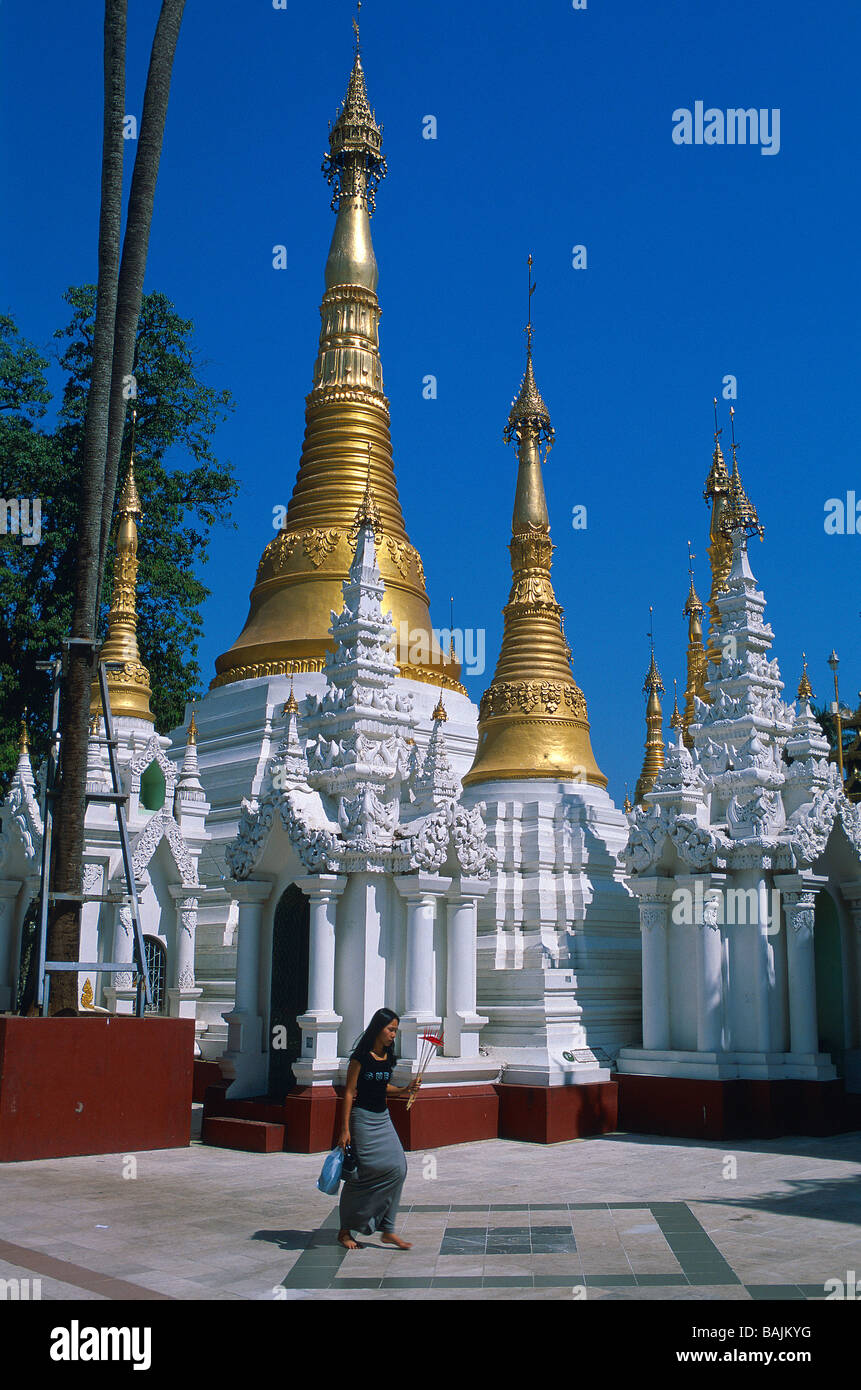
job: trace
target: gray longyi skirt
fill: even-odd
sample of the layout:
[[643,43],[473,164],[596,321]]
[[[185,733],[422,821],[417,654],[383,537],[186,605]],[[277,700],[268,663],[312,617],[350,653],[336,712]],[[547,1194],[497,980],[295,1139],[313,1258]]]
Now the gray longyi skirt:
[[340,1228],[363,1234],[393,1231],[407,1170],[406,1158],[388,1111],[376,1113],[353,1106],[350,1117],[351,1141],[357,1157],[357,1169],[344,1179],[340,1200]]

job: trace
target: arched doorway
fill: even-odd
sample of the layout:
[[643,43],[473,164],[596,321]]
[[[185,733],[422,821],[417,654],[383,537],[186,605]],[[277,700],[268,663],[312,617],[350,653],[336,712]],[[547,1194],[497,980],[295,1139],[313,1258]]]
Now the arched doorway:
[[285,890],[275,910],[273,929],[271,991],[270,998],[269,1081],[268,1090],[270,1096],[281,1098],[296,1085],[292,1064],[301,1054],[301,1030],[295,1020],[307,1010],[308,997],[310,901],[294,883]]
[[838,1074],[843,1074],[843,1056],[845,1048],[845,1029],[843,995],[843,967],[840,925],[836,905],[828,892],[824,890],[816,896],[814,924],[814,951],[816,982],[816,996],[819,1042],[820,1051],[830,1053]]

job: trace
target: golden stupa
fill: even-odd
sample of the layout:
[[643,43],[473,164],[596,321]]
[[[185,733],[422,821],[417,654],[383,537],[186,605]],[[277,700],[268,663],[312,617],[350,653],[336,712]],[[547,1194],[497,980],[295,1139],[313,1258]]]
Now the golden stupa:
[[[650,664],[642,692],[647,695],[646,714],[647,733],[643,766],[635,788],[635,804],[642,805],[646,794],[651,791],[658,774],[664,766],[664,745],[662,725],[663,716],[660,695],[664,693],[664,686],[655,661],[653,641],[650,637]],[[677,727],[681,726],[676,703],[675,712]]]
[[[118,522],[111,603],[107,621],[107,635],[99,654],[100,662],[123,663],[119,668],[109,669],[106,673],[112,716],[133,716],[152,724],[154,720],[150,707],[151,690],[149,672],[140,659],[137,637],[136,586],[138,568],[137,549],[137,520],[141,515],[141,506],[134,477],[134,415],[133,411],[132,448],[128,472],[118,503]],[[98,718],[102,710],[98,679],[92,684],[90,712]]]
[[549,447],[555,434],[535,381],[532,360],[532,323],[527,326],[527,365],[519,395],[513,403],[504,435],[506,442],[517,441],[519,462],[510,548],[514,583],[504,613],[503,639],[494,678],[480,701],[477,750],[471,770],[463,779],[464,786],[491,780],[551,777],[565,781],[587,782],[605,788],[608,781],[597,766],[591,747],[586,699],[572,677],[571,654],[562,629],[562,607],[557,603],[551,580],[552,546],[539,449],[542,442]]
[[376,556],[384,583],[383,611],[390,611],[396,630],[396,657],[401,675],[462,691],[459,663],[434,642],[422,561],[406,532],[395,479],[390,432],[389,402],[384,394],[378,332],[381,311],[376,292],[378,271],[369,228],[376,187],[386,172],[381,132],[368,101],[356,26],[355,58],[344,104],[329,134],[329,152],[322,166],[334,191],[332,206],[338,213],[326,267],[320,339],[311,392],[306,399],[306,429],[298,474],[282,530],[264,549],[251,595],[249,616],[236,642],[217,659],[214,686],[260,676],[323,670],[326,651],[334,646],[329,633],[332,611],[341,611],[342,590],[353,556],[352,525],[368,482],[379,507],[383,532]]

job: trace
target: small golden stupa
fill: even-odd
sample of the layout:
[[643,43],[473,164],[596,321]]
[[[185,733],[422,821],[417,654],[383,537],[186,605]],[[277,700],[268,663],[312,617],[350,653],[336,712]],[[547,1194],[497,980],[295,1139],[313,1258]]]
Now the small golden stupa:
[[[587,782],[605,788],[608,782],[598,767],[592,752],[586,701],[571,672],[571,653],[562,628],[563,608],[557,603],[551,580],[552,544],[542,475],[541,446],[551,447],[555,432],[535,381],[532,358],[531,313],[527,328],[527,364],[520,391],[512,406],[504,432],[505,442],[518,444],[518,470],[510,547],[513,583],[504,614],[503,639],[494,678],[480,701],[477,749],[472,767],[463,780],[464,786],[491,780],[551,777],[563,781]],[[530,255],[530,304],[532,291]]]

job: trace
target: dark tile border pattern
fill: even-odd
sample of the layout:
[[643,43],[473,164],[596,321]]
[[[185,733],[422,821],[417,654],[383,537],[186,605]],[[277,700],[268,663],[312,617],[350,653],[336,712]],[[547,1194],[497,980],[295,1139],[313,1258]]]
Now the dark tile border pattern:
[[[584,1274],[572,1265],[571,1273],[465,1276],[419,1276],[337,1277],[348,1252],[337,1245],[338,1207],[334,1208],[281,1283],[287,1290],[360,1290],[414,1289],[547,1288],[696,1287],[743,1286],[740,1280],[685,1202],[592,1202],[500,1204],[415,1204],[402,1212],[447,1214],[455,1218],[444,1232],[439,1253],[514,1254],[577,1253],[572,1231],[558,1226],[493,1227],[494,1213],[603,1210],[609,1213],[622,1210],[650,1212],[675,1256],[681,1273],[665,1274]],[[754,1300],[824,1298],[823,1285],[743,1285]],[[487,1214],[487,1227],[464,1228],[456,1226],[457,1213]]]

